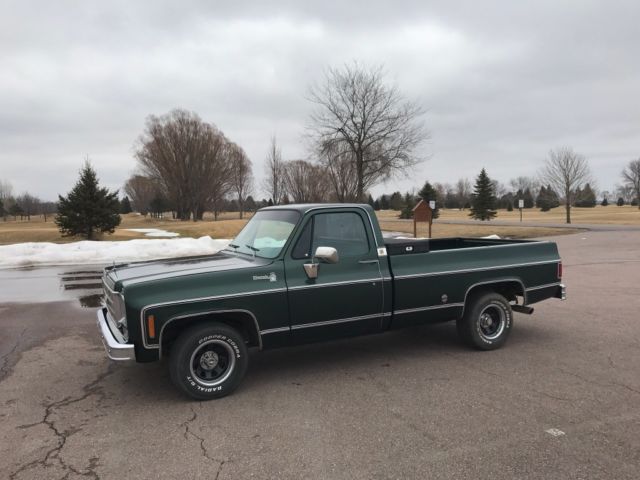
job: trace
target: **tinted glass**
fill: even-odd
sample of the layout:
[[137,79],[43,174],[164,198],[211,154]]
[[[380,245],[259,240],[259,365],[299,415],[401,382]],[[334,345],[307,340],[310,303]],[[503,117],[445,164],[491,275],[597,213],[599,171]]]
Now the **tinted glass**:
[[365,227],[361,217],[357,214],[352,212],[346,212],[342,213],[332,213],[318,214],[314,216],[313,239],[312,251],[314,251],[319,246],[325,246],[337,248],[339,256],[347,256],[362,255],[369,252],[369,245]]

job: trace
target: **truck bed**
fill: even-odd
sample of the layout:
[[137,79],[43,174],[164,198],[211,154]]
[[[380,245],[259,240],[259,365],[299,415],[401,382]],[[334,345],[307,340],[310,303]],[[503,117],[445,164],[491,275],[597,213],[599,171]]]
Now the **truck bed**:
[[519,304],[530,304],[555,295],[560,285],[559,268],[560,259],[555,243],[546,241],[466,238],[444,238],[440,239],[385,239],[389,269],[391,273],[393,288],[392,298],[394,314],[392,322],[395,327],[405,326],[423,319],[426,311],[435,320],[448,320],[461,316],[468,292],[485,283],[504,282],[506,293],[519,298]]

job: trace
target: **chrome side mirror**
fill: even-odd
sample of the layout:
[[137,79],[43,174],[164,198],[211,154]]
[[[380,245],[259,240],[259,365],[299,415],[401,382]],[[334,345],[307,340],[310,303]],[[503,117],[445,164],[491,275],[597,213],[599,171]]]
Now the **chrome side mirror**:
[[339,259],[338,253],[336,249],[332,247],[318,247],[313,255],[311,263],[307,263],[303,265],[306,274],[309,279],[316,279],[318,276],[318,274],[320,263],[316,261],[316,259],[320,260],[326,263],[333,264],[338,263]]
[[314,257],[323,261],[330,264],[334,264],[338,263],[339,259],[338,253],[336,249],[332,247],[325,247],[319,246],[315,252]]

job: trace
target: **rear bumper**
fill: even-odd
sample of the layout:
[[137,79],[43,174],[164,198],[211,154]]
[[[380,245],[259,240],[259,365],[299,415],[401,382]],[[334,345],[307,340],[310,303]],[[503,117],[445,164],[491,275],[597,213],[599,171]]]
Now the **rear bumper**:
[[114,335],[109,325],[106,308],[102,308],[97,311],[97,321],[98,327],[108,358],[114,361],[123,362],[131,362],[135,361],[134,345],[119,342]]
[[566,286],[563,284],[558,285],[555,295],[553,296],[562,300],[566,300]]

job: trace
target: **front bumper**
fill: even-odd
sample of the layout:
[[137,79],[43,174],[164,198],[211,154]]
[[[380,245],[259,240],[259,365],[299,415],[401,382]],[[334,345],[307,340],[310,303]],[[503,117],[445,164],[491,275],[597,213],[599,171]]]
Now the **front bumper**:
[[134,345],[119,342],[109,325],[109,321],[106,308],[102,308],[97,311],[97,322],[100,333],[108,358],[114,361],[123,362],[135,361]]

